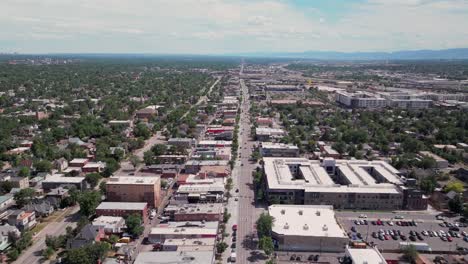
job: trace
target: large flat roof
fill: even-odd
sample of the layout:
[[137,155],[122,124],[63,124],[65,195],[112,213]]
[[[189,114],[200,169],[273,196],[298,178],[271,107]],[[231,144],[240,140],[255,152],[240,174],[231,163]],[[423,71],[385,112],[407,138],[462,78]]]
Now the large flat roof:
[[270,215],[275,218],[274,224],[272,230],[275,233],[280,235],[299,236],[331,237],[347,238],[346,233],[338,223],[335,218],[335,214],[333,210],[333,206],[311,205],[271,205],[268,209]]
[[[386,193],[395,194],[400,193],[395,185],[401,185],[402,183],[398,175],[398,171],[386,162],[380,161],[352,160],[336,160],[329,158],[323,161],[317,160],[310,160],[303,158],[264,158],[264,168],[267,179],[269,189],[272,190],[276,189],[280,190],[285,189],[302,189],[308,192],[342,192],[365,193]],[[333,167],[336,172],[347,184],[341,184],[334,181],[326,169],[328,167]]]
[[103,202],[99,204],[99,206],[95,209],[108,210],[142,210],[146,208],[147,207],[147,203],[143,202]]
[[155,184],[160,181],[160,177],[158,176],[139,177],[137,176],[112,176],[114,177],[110,177],[106,184],[110,185],[115,184],[125,184],[142,185],[146,185]]
[[219,203],[209,203],[205,204],[199,203],[195,203],[197,204],[192,204],[172,205],[168,205],[164,210],[165,212],[172,211],[176,213],[185,214],[205,214],[209,213],[214,214],[221,214],[223,211],[223,204]]
[[377,249],[373,248],[347,248],[346,251],[347,255],[352,258],[352,263],[359,264],[366,264],[370,263],[375,264],[385,264],[387,263],[385,259],[382,255]]
[[85,177],[67,177],[61,176],[58,174],[56,174],[49,177],[42,181],[42,183],[80,183],[84,181],[85,179]]
[[135,260],[134,264],[209,264],[213,263],[214,259],[214,251],[195,251],[189,252],[167,251],[161,251],[159,252],[143,252],[139,253]]

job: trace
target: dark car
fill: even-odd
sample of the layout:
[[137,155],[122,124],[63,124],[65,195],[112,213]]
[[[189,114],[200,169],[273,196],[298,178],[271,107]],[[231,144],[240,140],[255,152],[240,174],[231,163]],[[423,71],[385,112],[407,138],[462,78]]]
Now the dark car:
[[400,238],[404,241],[408,240],[406,239],[408,238],[404,235],[400,236]]

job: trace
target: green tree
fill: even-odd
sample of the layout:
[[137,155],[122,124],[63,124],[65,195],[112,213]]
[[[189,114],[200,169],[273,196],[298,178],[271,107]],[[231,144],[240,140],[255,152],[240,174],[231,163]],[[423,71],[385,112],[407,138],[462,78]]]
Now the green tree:
[[50,172],[52,169],[52,163],[50,161],[46,160],[41,160],[34,163],[34,168],[35,166],[36,171],[41,172]]
[[86,181],[94,188],[99,182],[102,178],[102,176],[98,173],[90,173],[85,176]]
[[3,181],[1,182],[0,183],[0,193],[5,194],[5,193],[9,193],[13,187],[13,183],[10,181]]
[[459,214],[463,213],[464,207],[463,202],[463,198],[461,194],[457,194],[453,199],[449,200],[448,204],[449,210],[455,213]]
[[259,248],[263,250],[267,256],[269,256],[273,253],[274,249],[274,245],[271,237],[267,236],[263,236],[265,237],[260,238],[259,243]]
[[44,259],[49,260],[52,256],[54,253],[55,252],[53,248],[49,247],[46,248],[42,250],[42,254],[41,254]]
[[118,242],[119,238],[117,235],[112,234],[109,238],[109,242],[112,244],[114,244]]
[[144,229],[142,225],[142,220],[140,215],[136,214],[130,214],[126,219],[126,224],[128,233],[129,233],[133,236],[139,236],[143,233]]
[[422,179],[420,185],[421,190],[425,192],[426,194],[430,194],[433,193],[437,185],[437,181],[435,177],[434,176],[430,176]]
[[403,258],[407,261],[411,263],[415,263],[416,260],[418,256],[418,252],[415,246],[414,245],[410,245],[403,248]]
[[35,196],[35,190],[31,188],[25,188],[16,193],[15,192],[14,199],[18,207],[21,208],[27,204],[31,202],[31,201]]
[[222,253],[228,248],[228,247],[227,243],[223,242],[221,242],[216,245],[217,253],[221,254]]
[[437,165],[435,160],[431,157],[426,157],[426,156],[422,158],[418,165],[420,168],[427,169],[435,168]]
[[464,188],[463,184],[461,182],[455,181],[451,181],[453,182],[450,182],[444,187],[444,191],[447,192],[454,191],[458,193],[462,193]]
[[153,146],[152,149],[151,149],[154,154],[154,155],[158,156],[163,155],[165,154],[167,149],[166,145],[161,144],[157,144]]
[[139,123],[135,126],[134,131],[134,135],[137,137],[141,137],[145,139],[147,139],[151,136],[151,132],[146,125],[142,123]]
[[7,256],[9,260],[9,262],[13,262],[14,261],[18,258],[20,254],[18,250],[19,249],[13,248],[11,249],[7,252]]
[[98,206],[101,200],[101,193],[97,191],[86,191],[81,194],[78,199],[78,202],[80,206],[80,212],[83,216],[88,217],[94,215],[96,207]]
[[29,177],[30,175],[30,169],[27,167],[21,167],[18,173],[18,176],[21,177]]
[[135,169],[137,168],[137,167],[141,162],[140,158],[138,156],[134,155],[132,155],[129,159],[130,162]]
[[271,232],[274,222],[274,217],[273,217],[266,213],[262,213],[259,217],[257,221],[256,220],[256,225],[259,238],[261,238],[265,236],[270,236]]

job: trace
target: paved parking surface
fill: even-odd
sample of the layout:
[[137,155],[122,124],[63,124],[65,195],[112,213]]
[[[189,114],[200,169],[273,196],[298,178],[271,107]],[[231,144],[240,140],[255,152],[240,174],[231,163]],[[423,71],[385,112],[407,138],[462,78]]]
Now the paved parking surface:
[[[385,225],[372,225],[371,222],[377,220],[376,215],[368,214],[368,225],[356,225],[354,221],[359,219],[359,213],[354,213],[354,215],[344,214],[338,215],[339,222],[346,230],[348,232],[355,235],[359,232],[362,236],[363,240],[375,243],[380,249],[387,250],[398,249],[400,246],[399,242],[405,242],[398,235],[396,241],[390,237],[389,240],[382,240],[372,237],[373,232],[379,233],[380,230],[391,230],[400,231],[403,236],[404,234],[407,238],[406,242],[412,242],[409,238],[411,230],[419,232],[423,240],[416,239],[416,242],[427,243],[433,251],[455,251],[459,247],[468,247],[468,242],[464,242],[461,232],[462,231],[468,232],[468,228],[460,228],[460,238],[452,237],[453,241],[452,242],[444,241],[439,237],[435,237],[425,236],[420,233],[424,230],[429,231],[429,230],[438,231],[443,230],[446,234],[450,229],[447,227],[443,227],[438,225],[444,221],[438,220],[432,215],[417,215],[419,214],[404,215],[405,219],[398,220],[393,218],[398,214],[386,213],[379,214]],[[416,221],[417,226],[398,226],[395,221],[412,221],[412,220]],[[395,225],[391,226],[387,223],[390,219]],[[352,232],[351,229],[354,225],[356,232]],[[451,219],[446,222],[455,222],[455,219]]]

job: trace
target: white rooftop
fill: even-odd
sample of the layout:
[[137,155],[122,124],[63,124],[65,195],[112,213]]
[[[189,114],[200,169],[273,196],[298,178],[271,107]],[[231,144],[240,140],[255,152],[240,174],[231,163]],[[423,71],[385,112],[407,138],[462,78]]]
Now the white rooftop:
[[167,251],[162,251],[160,252],[143,252],[139,253],[135,260],[134,264],[208,264],[213,263],[214,259],[214,251],[197,251],[189,252]]
[[335,214],[333,210],[333,206],[313,205],[272,205],[268,207],[269,214],[275,218],[274,224],[272,230],[275,234],[294,236],[304,236],[327,237],[331,237],[346,238],[347,236],[345,232],[335,219]]
[[75,158],[71,160],[70,163],[84,163],[88,161],[88,159],[84,158]]
[[92,224],[96,226],[100,226],[111,227],[120,223],[123,221],[123,217],[111,216],[100,216],[93,220]]
[[142,210],[146,208],[147,207],[147,203],[143,202],[101,202],[97,208],[95,209],[106,210]]
[[279,143],[267,142],[262,142],[261,144],[261,148],[266,149],[298,149],[298,147],[294,145],[290,144]]
[[373,248],[347,248],[346,251],[347,255],[352,258],[352,263],[359,264],[385,264],[387,263],[385,259],[377,249]]
[[55,182],[62,183],[80,183],[85,180],[85,177],[63,177],[62,174],[55,174],[51,176],[46,178],[47,179],[43,180],[43,183],[57,183]]
[[115,184],[131,184],[138,185],[136,184],[142,185],[146,185],[155,184],[160,181],[160,177],[158,176],[139,177],[135,176],[113,176],[115,177],[110,177],[106,184],[110,185]]
[[[322,162],[319,160],[310,160],[303,158],[264,158],[264,167],[269,189],[303,189],[307,192],[342,192],[365,193],[399,193],[395,185],[403,184],[397,174],[400,172],[384,161],[348,160],[335,160],[331,158],[327,158]],[[342,185],[332,179],[326,169],[329,166],[333,166],[337,172],[348,184]],[[294,175],[293,171],[298,171]]]

